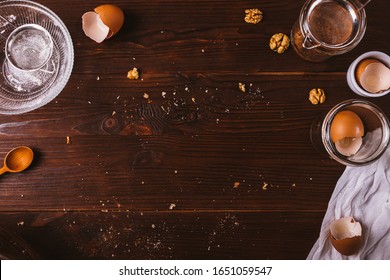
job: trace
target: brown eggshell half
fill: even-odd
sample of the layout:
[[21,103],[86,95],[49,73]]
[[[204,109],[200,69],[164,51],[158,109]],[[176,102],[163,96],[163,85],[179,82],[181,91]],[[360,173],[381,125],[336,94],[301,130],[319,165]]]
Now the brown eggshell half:
[[117,33],[121,28],[124,22],[124,14],[122,10],[122,9],[115,5],[107,4],[96,7],[94,10],[99,16],[100,18],[103,22],[110,30],[109,35],[108,33],[107,39],[111,37]]
[[363,60],[357,65],[355,72],[356,78],[356,80],[360,83],[361,76],[364,72],[367,66],[371,64],[372,63],[378,63],[379,61],[375,59],[368,58]]
[[364,126],[362,121],[358,115],[354,112],[348,110],[344,110],[337,113],[333,119],[331,125],[330,130],[330,134],[331,138],[334,143],[344,138],[349,138],[364,137]]
[[348,216],[338,219],[334,220],[329,227],[329,238],[334,248],[340,253],[347,256],[354,254],[358,252],[363,242],[362,235],[362,228],[360,223],[356,221],[352,216]]
[[335,239],[331,234],[329,234],[330,236],[329,237],[332,244],[335,249],[340,253],[347,256],[355,254],[360,248],[362,244],[363,238],[362,240],[362,236],[356,236],[351,238],[347,238],[339,240]]

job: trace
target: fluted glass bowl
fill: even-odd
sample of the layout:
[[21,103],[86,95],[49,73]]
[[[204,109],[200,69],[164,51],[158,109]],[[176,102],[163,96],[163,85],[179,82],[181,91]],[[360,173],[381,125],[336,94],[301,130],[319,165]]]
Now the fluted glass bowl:
[[[31,111],[40,107],[53,100],[63,89],[69,80],[73,66],[74,58],[74,51],[71,37],[65,25],[59,17],[49,9],[40,4],[30,1],[0,1],[0,48],[1,52],[0,57],[0,114],[19,114]],[[38,51],[40,56],[44,56],[42,63],[31,60]],[[19,50],[20,45],[30,45],[36,49]],[[28,60],[19,62],[20,58]],[[29,68],[28,64],[33,65]],[[39,35],[31,35],[36,33]]]

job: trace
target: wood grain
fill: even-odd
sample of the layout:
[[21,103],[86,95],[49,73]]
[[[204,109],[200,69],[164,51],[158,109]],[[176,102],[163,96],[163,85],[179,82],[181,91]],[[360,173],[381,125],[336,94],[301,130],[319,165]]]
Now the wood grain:
[[[11,148],[26,144],[35,150],[35,158],[31,167],[20,174],[5,174],[0,177],[0,226],[25,240],[42,259],[305,259],[318,236],[323,216],[335,185],[345,167],[317,151],[310,141],[310,130],[313,122],[339,102],[358,97],[347,87],[346,72],[351,62],[363,52],[374,50],[390,53],[388,42],[390,18],[385,15],[387,0],[372,1],[367,7],[368,23],[366,35],[360,44],[349,53],[322,63],[312,63],[301,60],[290,47],[283,55],[272,52],[268,45],[270,36],[277,32],[289,33],[305,1],[252,1],[194,0],[110,1],[123,9],[126,16],[124,27],[116,36],[99,45],[83,35],[80,16],[105,1],[47,1],[39,1],[57,13],[69,28],[75,48],[75,62],[72,75],[66,87],[56,99],[43,107],[22,115],[0,116],[0,157],[4,157]],[[258,7],[264,12],[263,21],[255,26],[244,22],[244,9]],[[324,88],[327,97],[325,104],[314,106],[308,101],[308,92],[315,87]],[[369,99],[390,115],[390,98]],[[140,70],[140,80],[128,80],[125,75],[135,66]],[[239,90],[238,83],[246,84],[246,92]]]

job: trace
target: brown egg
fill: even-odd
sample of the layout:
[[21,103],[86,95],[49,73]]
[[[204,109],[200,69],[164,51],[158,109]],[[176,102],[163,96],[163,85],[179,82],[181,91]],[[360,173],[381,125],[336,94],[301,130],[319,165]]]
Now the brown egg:
[[355,254],[360,248],[363,242],[362,233],[362,228],[360,223],[355,221],[354,217],[346,217],[333,221],[330,225],[329,238],[334,248],[340,253],[347,256]]
[[362,144],[362,138],[364,134],[364,126],[362,121],[357,114],[353,112],[348,110],[344,110],[336,114],[331,124],[330,133],[331,138],[335,145],[337,150],[342,154],[346,156],[350,156],[354,154],[358,151]]
[[96,7],[94,11],[86,12],[82,17],[82,27],[85,34],[89,37],[95,41],[99,43],[115,35],[121,28],[124,22],[124,13],[118,6],[107,4]]

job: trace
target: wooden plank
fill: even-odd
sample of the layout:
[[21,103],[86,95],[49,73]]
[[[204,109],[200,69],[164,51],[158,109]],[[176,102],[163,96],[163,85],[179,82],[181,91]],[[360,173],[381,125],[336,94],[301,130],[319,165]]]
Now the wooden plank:
[[86,212],[34,212],[23,215],[16,213],[1,213],[0,226],[6,227],[17,236],[23,238],[42,259],[305,259],[317,238],[324,212],[218,212],[214,213],[206,212],[182,212],[174,209],[170,212],[121,212],[106,213]]
[[[348,55],[333,58],[330,64],[305,62],[297,57],[291,47],[284,55],[275,54],[269,48],[269,39],[273,34],[281,32],[289,35],[294,22],[298,19],[299,13],[304,1],[277,1],[269,0],[258,3],[247,1],[209,1],[184,1],[180,0],[166,1],[114,1],[125,11],[126,19],[123,29],[115,37],[99,45],[85,36],[81,28],[81,18],[82,14],[105,2],[95,2],[91,3],[72,0],[61,3],[54,1],[44,1],[47,6],[55,11],[65,22],[74,40],[76,55],[74,73],[126,73],[132,66],[137,66],[145,73],[163,73],[219,71],[238,71],[243,73],[263,71],[308,71],[313,72],[326,71],[345,71],[353,58],[364,52],[374,50],[389,52],[388,41],[379,38],[390,38],[390,30],[382,27],[390,25],[390,19],[382,15],[387,8],[386,0],[378,0],[367,5],[368,24],[367,33],[359,46]],[[244,21],[245,9],[253,7],[264,11],[264,20],[255,26]],[[70,11],[69,7],[78,7]]]
[[[259,134],[293,130],[309,129],[314,119],[325,113],[336,104],[347,99],[358,98],[348,87],[345,81],[345,73],[280,75],[260,74],[214,74],[188,76],[175,74],[143,75],[140,81],[130,81],[123,75],[102,76],[97,81],[95,75],[79,75],[72,78],[67,87],[55,100],[40,109],[21,115],[1,117],[0,136],[53,137],[64,137],[68,135],[123,135],[210,134],[237,134],[250,133]],[[325,90],[327,97],[326,103],[315,107],[308,99],[310,89],[319,87]],[[388,115],[389,99],[369,99],[385,110]],[[246,93],[240,91],[238,83],[246,84]]]
[[[37,153],[32,167],[20,174],[6,174],[1,177],[2,191],[1,208],[8,211],[25,210],[53,210],[71,209],[75,210],[105,209],[166,210],[171,203],[176,203],[180,209],[262,209],[275,210],[292,209],[319,209],[324,210],[334,186],[344,167],[332,160],[323,158],[311,147],[310,141],[302,142],[294,140],[295,133],[290,139],[272,143],[277,135],[271,137],[235,136],[164,137],[115,137],[111,136],[89,137],[72,137],[72,144],[66,144],[65,137],[57,138],[40,138],[18,143],[31,145]],[[3,141],[3,147],[10,146],[20,140],[14,138]],[[264,184],[268,184],[267,190],[263,189]],[[275,155],[271,147],[279,152]],[[320,164],[323,171],[318,172]]]

